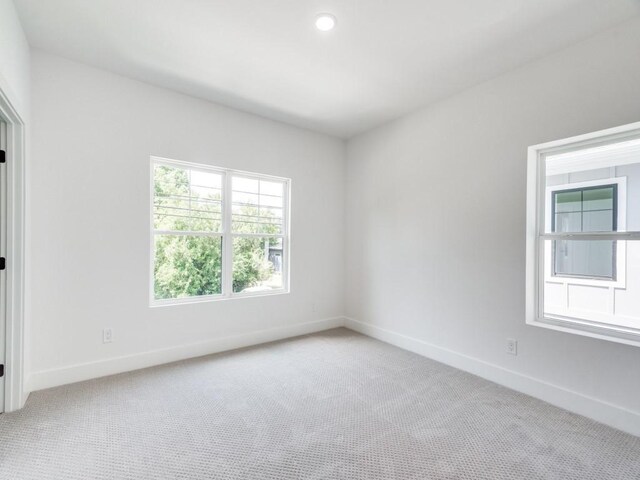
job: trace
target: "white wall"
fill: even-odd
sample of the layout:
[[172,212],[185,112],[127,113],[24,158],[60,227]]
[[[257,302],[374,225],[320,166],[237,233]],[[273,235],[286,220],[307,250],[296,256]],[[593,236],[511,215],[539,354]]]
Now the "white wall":
[[[344,142],[199,100],[36,51],[32,53],[33,105],[32,225],[33,237],[32,270],[33,322],[31,387],[35,389],[263,340],[330,326],[332,322],[306,323],[343,315],[344,275]],[[153,155],[292,178],[291,294],[152,308],[148,304],[149,266],[149,155]],[[113,327],[115,343],[102,344],[102,328]],[[226,337],[247,334],[283,326],[274,333],[251,335],[225,342]]]
[[[347,314],[372,332],[386,332],[430,345],[425,351],[444,352],[439,358],[465,358],[479,366],[475,372],[494,367],[503,372],[504,382],[518,389],[530,379],[537,385],[555,385],[580,395],[563,399],[590,398],[640,416],[639,348],[524,326],[525,174],[526,146],[639,120],[640,21],[636,20],[349,141],[346,185],[343,142],[157,88],[39,52],[32,54],[34,135],[31,198],[33,212],[31,386],[36,389],[284,335],[340,323],[318,321]],[[287,295],[158,308],[148,308],[148,160],[149,154],[292,177],[292,293]],[[505,355],[505,338],[519,339],[519,356]],[[113,327],[115,343],[101,344],[102,328]],[[343,275],[347,276],[347,302],[344,306]],[[347,228],[346,256],[343,243],[344,224]]]
[[0,0],[0,89],[5,92],[13,106],[26,123],[29,111],[29,81],[30,73],[29,46],[24,34],[12,1],[8,0]]
[[[539,386],[529,391],[543,396],[548,383],[562,388],[554,390],[570,409],[572,400],[589,403],[589,407],[575,409],[598,416],[597,405],[584,397],[621,407],[604,420],[623,428],[626,408],[640,420],[640,348],[525,326],[525,219],[526,159],[528,146],[640,120],[640,20],[636,19],[598,36],[353,139],[348,145],[347,190],[347,315],[357,321],[349,324],[407,345],[427,344],[423,349],[443,359],[455,359],[479,373],[494,372],[488,376],[523,390],[522,384]],[[507,336],[519,340],[519,356],[505,354]],[[581,394],[565,396],[566,390]],[[633,427],[640,433],[640,421]]]

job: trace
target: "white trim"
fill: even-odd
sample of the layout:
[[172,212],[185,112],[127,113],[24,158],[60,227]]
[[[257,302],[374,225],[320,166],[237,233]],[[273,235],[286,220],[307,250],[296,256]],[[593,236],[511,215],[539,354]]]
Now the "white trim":
[[215,237],[223,237],[223,232],[209,232],[197,231],[163,230],[155,230],[154,233],[158,235],[187,236],[192,236]]
[[606,145],[578,152],[571,152],[554,155],[555,157],[547,167],[547,175],[554,175],[572,173],[582,171],[608,168],[638,163],[638,157],[640,154],[640,139],[636,138],[625,142],[621,142],[612,148]]
[[[151,155],[150,160],[150,181],[149,185],[150,209],[149,221],[150,225],[149,250],[149,304],[150,308],[186,304],[218,301],[233,299],[286,294],[290,293],[290,254],[289,250],[290,222],[291,216],[290,209],[291,179],[263,174],[170,159]],[[221,232],[198,232],[155,230],[154,226],[154,169],[155,165],[161,165],[199,171],[221,174],[222,214]],[[159,234],[217,237],[221,238],[222,244],[222,269],[221,294],[196,296],[173,299],[155,299],[154,286],[155,236]],[[281,234],[251,234],[233,233],[232,228],[232,180],[234,176],[252,179],[269,181],[281,183],[283,187],[283,222]],[[256,292],[233,292],[233,241],[235,237],[276,238],[282,239],[283,252],[282,267],[282,287],[275,289]]]
[[224,171],[222,196],[223,202],[222,229],[225,235],[222,240],[223,243],[222,248],[222,283],[221,290],[224,295],[222,298],[228,298],[233,289],[233,272],[232,268],[233,254],[233,240],[231,236],[232,230],[232,176]]
[[11,103],[0,85],[0,113],[7,124],[7,162],[6,166],[7,178],[7,254],[6,330],[4,411],[9,412],[22,408],[28,395],[25,389],[24,355],[25,349],[24,343],[25,267],[25,204],[26,187],[25,183],[26,153],[25,128],[23,120]]
[[634,231],[632,232],[584,232],[562,233],[543,233],[538,236],[543,240],[566,239],[585,240],[619,240],[623,241],[630,240],[640,240],[640,232]]
[[543,294],[545,279],[544,244],[547,238],[581,238],[585,239],[606,238],[621,240],[637,240],[639,232],[608,232],[601,234],[549,234],[545,232],[546,172],[546,157],[565,154],[576,150],[594,147],[606,150],[606,146],[614,143],[640,139],[640,122],[569,138],[532,146],[528,148],[527,179],[526,269],[526,320],[527,324],[640,347],[640,329],[630,329],[595,321],[549,315],[545,315]]
[[313,333],[344,326],[344,317],[334,317],[325,319],[267,329],[241,334],[212,339],[201,342],[150,351],[52,369],[33,372],[30,377],[30,387],[34,391],[77,382],[126,372],[177,361],[236,349]]
[[[7,257],[6,248],[7,227],[6,223],[7,217],[6,196],[7,186],[7,178],[6,169],[7,165],[0,163],[0,257]],[[7,292],[6,283],[7,270],[0,271],[0,362],[5,364],[5,353],[7,341],[5,337],[6,329],[6,294]],[[1,115],[0,117],[0,149],[7,150],[7,125]],[[4,396],[5,388],[5,377],[0,377],[0,413],[4,411],[4,406],[5,400]]]
[[534,397],[577,414],[586,416],[609,426],[640,436],[640,413],[522,374],[412,337],[347,317],[335,317],[325,319],[220,338],[197,343],[69,366],[35,372],[30,376],[30,387],[34,391],[168,363],[322,331],[343,326],[357,332],[481,377],[511,389]]
[[206,164],[200,163],[189,162],[181,160],[172,159],[155,155],[150,155],[152,162],[169,166],[179,166],[184,168],[193,169],[206,172],[214,172],[222,174],[227,173],[237,174],[249,178],[263,179],[275,181],[280,181],[291,180],[287,178],[256,172],[251,172]]
[[150,304],[150,308],[181,305],[183,304],[202,303],[227,299],[227,297],[224,297],[220,294],[215,294],[213,295],[203,295],[199,296],[185,297],[165,299],[152,299]]
[[611,341],[632,346],[640,346],[640,336],[637,329],[618,327],[611,325],[604,325],[598,321],[565,317],[558,315],[548,315],[543,320],[537,319],[527,319],[527,324],[552,330],[586,336],[597,339]]
[[579,393],[463,354],[399,333],[350,318],[345,318],[345,327],[371,337],[481,377],[506,387],[534,397],[577,414],[582,415],[634,435],[640,436],[640,413],[591,397]]
[[529,147],[529,150],[542,151],[550,155],[557,155],[570,152],[580,148],[591,147],[630,140],[640,137],[640,121],[633,123],[567,138],[543,143]]

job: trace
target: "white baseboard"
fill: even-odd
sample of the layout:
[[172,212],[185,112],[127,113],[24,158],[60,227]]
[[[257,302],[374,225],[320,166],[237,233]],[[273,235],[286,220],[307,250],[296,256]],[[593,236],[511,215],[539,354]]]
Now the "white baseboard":
[[640,413],[636,412],[536,379],[463,354],[440,347],[421,340],[350,318],[345,318],[345,324],[347,328],[434,360],[468,372],[509,388],[542,400],[564,409],[592,419],[636,436],[640,436]]
[[629,410],[498,366],[466,355],[443,348],[418,339],[350,318],[337,317],[214,339],[202,342],[79,364],[61,368],[32,372],[28,379],[28,389],[25,393],[25,399],[29,392],[149,367],[177,361],[264,343],[344,326],[355,331],[481,377],[517,391],[527,394],[569,411],[582,415],[634,435],[640,436],[640,413]]
[[101,360],[30,373],[28,391],[34,391],[125,372],[172,362],[269,342],[344,326],[344,317],[338,317],[273,328],[242,334],[213,339],[201,342]]

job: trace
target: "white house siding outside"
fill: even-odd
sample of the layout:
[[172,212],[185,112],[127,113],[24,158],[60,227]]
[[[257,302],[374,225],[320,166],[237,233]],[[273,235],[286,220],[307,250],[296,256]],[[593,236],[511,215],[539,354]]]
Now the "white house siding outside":
[[[546,314],[565,316],[610,324],[623,325],[640,329],[640,242],[619,242],[617,249],[617,270],[615,280],[582,278],[567,276],[555,276],[552,271],[553,267],[550,247],[545,250],[545,285],[544,308]],[[567,188],[596,184],[601,180],[604,185],[618,182],[622,187],[623,194],[618,207],[619,219],[623,219],[623,224],[618,225],[618,230],[640,231],[640,163],[628,164],[547,176],[547,197],[550,190],[559,187],[563,190]]]

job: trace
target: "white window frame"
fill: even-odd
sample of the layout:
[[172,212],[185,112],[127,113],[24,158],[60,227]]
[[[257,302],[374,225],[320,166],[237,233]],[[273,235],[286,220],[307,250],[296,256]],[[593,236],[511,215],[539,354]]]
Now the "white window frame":
[[[545,274],[545,267],[549,257],[545,255],[545,242],[553,239],[640,241],[640,231],[599,232],[589,233],[549,233],[546,228],[549,224],[545,214],[549,210],[549,197],[545,183],[546,175],[544,159],[548,156],[640,138],[640,122],[631,124],[529,147],[528,152],[527,185],[526,269],[526,323],[534,326],[632,345],[640,347],[640,329],[629,326],[609,324],[588,320],[544,313],[544,284],[548,279]],[[593,169],[603,167],[595,162],[589,167]],[[597,181],[611,184],[614,179]],[[611,285],[613,281],[599,280]],[[577,188],[577,184],[570,184]]]
[[[282,177],[219,167],[171,159],[151,155],[150,168],[150,211],[149,302],[151,307],[207,302],[232,299],[278,295],[290,293],[290,199],[291,179]],[[154,169],[155,165],[165,165],[171,167],[194,170],[219,174],[222,178],[222,227],[220,232],[197,232],[156,230],[154,223]],[[154,286],[155,254],[155,236],[160,234],[216,237],[222,240],[222,293],[218,294],[168,299],[156,299]],[[232,179],[235,176],[283,183],[283,229],[281,234],[246,234],[232,233]],[[256,292],[233,292],[233,238],[248,237],[263,238],[270,237],[282,239],[283,252],[282,279],[283,284],[282,288]]]

